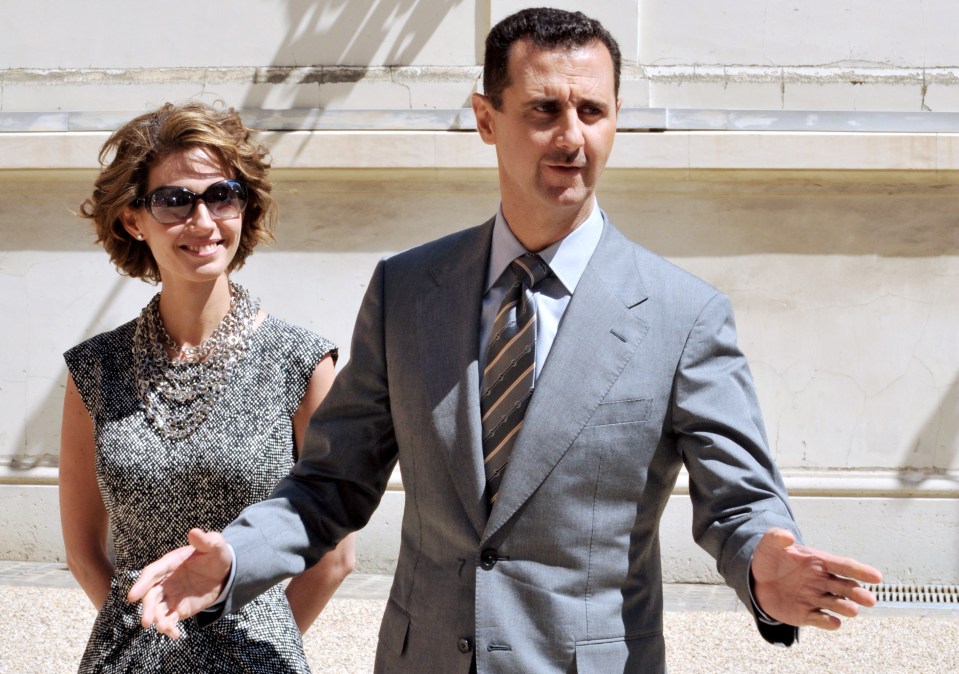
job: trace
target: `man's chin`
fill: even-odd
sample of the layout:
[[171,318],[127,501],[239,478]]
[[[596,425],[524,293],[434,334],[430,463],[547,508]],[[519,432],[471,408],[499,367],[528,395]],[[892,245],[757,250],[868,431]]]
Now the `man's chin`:
[[570,209],[581,207],[593,198],[593,193],[581,184],[570,186],[556,186],[548,187],[546,191],[549,200],[557,207]]

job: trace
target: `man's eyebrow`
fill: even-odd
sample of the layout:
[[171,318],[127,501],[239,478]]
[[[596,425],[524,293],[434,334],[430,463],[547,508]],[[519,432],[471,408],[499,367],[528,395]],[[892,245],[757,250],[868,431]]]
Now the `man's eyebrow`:
[[524,107],[533,108],[546,103],[555,103],[558,101],[558,97],[554,96],[541,95],[537,95],[525,101]]
[[[560,99],[556,96],[538,95],[524,102],[523,107],[527,109],[532,109],[544,104],[556,104]],[[604,111],[609,109],[609,105],[605,100],[587,97],[577,101],[577,108],[584,107],[593,107]]]
[[586,97],[579,102],[578,107],[592,107],[601,110],[605,111],[609,109],[609,105],[605,100]]

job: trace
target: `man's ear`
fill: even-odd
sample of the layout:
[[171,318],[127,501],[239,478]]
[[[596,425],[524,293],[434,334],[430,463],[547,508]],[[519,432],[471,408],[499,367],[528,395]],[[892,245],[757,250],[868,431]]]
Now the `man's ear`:
[[482,139],[486,144],[495,145],[495,130],[493,120],[494,109],[491,101],[487,96],[477,93],[473,93],[471,99],[474,114],[478,131]]

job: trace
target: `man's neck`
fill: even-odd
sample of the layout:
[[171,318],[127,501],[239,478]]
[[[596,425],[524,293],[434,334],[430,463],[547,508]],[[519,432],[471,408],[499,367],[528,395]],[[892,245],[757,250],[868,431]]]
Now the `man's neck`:
[[503,215],[511,231],[518,241],[530,252],[536,253],[541,251],[567,236],[584,222],[591,214],[595,205],[595,198],[592,197],[579,207],[566,212],[558,213],[554,210],[545,217],[539,213],[532,215],[530,209],[517,209],[504,202],[502,206]]

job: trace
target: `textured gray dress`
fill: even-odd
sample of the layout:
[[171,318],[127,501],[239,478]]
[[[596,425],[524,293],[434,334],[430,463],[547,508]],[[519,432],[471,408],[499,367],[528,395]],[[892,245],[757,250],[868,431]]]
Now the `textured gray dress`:
[[95,467],[100,490],[109,518],[117,565],[109,596],[98,614],[79,672],[209,672],[236,673],[309,672],[299,634],[281,586],[276,586],[237,612],[201,629],[192,618],[180,623],[181,637],[177,642],[139,625],[141,606],[128,604],[125,597],[141,568],[169,550],[186,544],[186,532],[194,527],[220,531],[248,505],[267,497],[278,480],[289,472],[294,460],[292,419],[318,361],[326,354],[337,354],[332,342],[268,315],[253,334],[251,342],[224,393],[195,432],[183,440],[167,440],[154,429],[140,407],[136,389],[132,349],[135,321],[87,340],[64,354],[67,365],[94,423],[96,448]]

